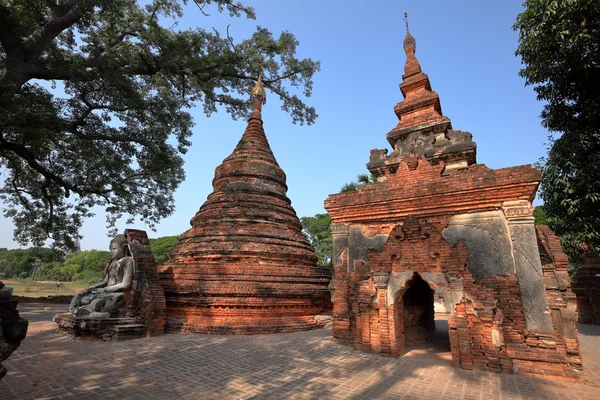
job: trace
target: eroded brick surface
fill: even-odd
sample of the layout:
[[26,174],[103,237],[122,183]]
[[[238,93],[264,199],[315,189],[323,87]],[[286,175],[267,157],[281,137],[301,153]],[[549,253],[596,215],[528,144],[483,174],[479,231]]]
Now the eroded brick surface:
[[[407,59],[401,89],[404,99],[394,109],[400,123],[386,136],[394,151],[372,150],[367,166],[378,182],[363,185],[355,191],[330,195],[324,204],[332,220],[334,278],[331,285],[333,292],[333,335],[338,342],[351,345],[360,350],[390,356],[402,355],[408,344],[420,341],[432,333],[434,295],[443,300],[449,313],[449,338],[453,364],[462,368],[525,374],[564,379],[580,379],[582,366],[575,317],[575,299],[568,281],[566,257],[557,245],[558,240],[547,227],[534,228],[531,204],[541,178],[540,171],[528,165],[493,170],[475,162],[475,146],[470,134],[453,130],[449,119],[442,114],[438,95],[433,91],[415,56],[415,38],[408,32],[404,43]],[[408,294],[416,290],[419,285],[420,294]]]
[[232,154],[216,169],[212,193],[191,221],[191,227],[171,251],[168,262],[160,268],[160,277],[167,301],[167,331],[233,334],[246,334],[286,332],[316,328],[319,324],[314,317],[322,312],[329,295],[327,288],[331,274],[328,268],[317,267],[314,252],[302,231],[302,226],[287,196],[286,176],[273,155],[264,132],[260,112],[254,112],[242,137]]

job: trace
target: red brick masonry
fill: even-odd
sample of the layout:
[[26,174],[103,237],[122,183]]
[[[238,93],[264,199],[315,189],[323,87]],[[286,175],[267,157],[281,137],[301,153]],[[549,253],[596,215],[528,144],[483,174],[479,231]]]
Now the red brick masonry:
[[214,190],[191,221],[191,227],[171,251],[168,262],[160,268],[160,279],[165,292],[168,307],[166,329],[172,331],[230,334],[247,334],[287,332],[311,329],[322,325],[314,317],[322,312],[329,295],[327,288],[331,275],[328,268],[317,267],[315,254],[302,230],[302,226],[286,194],[285,174],[275,159],[266,138],[260,113],[254,112],[242,137],[234,151],[216,170],[213,185]]
[[575,297],[570,288],[566,259],[554,234],[544,225],[534,229],[531,204],[541,177],[541,172],[529,165],[493,170],[475,161],[475,145],[470,136],[451,129],[450,120],[442,115],[438,97],[415,57],[415,39],[408,33],[405,45],[407,60],[401,89],[405,99],[394,108],[400,122],[386,137],[395,150],[387,157],[387,150],[372,150],[368,169],[379,179],[352,192],[329,195],[324,204],[332,219],[334,279],[330,287],[333,291],[333,335],[338,342],[353,345],[356,349],[396,357],[410,346],[426,339],[434,328],[434,295],[442,297],[449,312],[449,336],[453,365],[468,369],[512,372],[564,379],[576,379],[580,377],[581,361],[577,335]]

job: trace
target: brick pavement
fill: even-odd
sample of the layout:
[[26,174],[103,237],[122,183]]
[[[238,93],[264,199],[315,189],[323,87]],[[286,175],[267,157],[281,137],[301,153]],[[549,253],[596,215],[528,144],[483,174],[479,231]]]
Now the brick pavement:
[[586,371],[584,383],[572,383],[507,374],[463,371],[451,368],[449,352],[427,347],[414,350],[398,359],[387,358],[355,351],[349,347],[332,344],[330,329],[288,334],[247,336],[225,336],[190,334],[166,335],[159,337],[125,342],[73,341],[57,335],[54,323],[48,321],[60,307],[44,311],[48,305],[23,304],[18,307],[24,317],[30,319],[29,333],[21,346],[5,363],[9,371],[0,384],[1,399],[243,399],[498,399],[600,399],[600,382],[591,381],[600,374],[600,327],[580,325],[580,336]]

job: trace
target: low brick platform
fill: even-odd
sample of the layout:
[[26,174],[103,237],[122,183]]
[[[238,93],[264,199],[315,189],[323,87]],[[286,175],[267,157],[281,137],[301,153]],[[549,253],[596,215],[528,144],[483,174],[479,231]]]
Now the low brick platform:
[[55,333],[56,325],[50,321],[54,313],[64,311],[57,306],[49,311],[47,305],[19,305],[21,316],[30,320],[28,336],[5,364],[9,371],[0,384],[0,399],[191,399],[492,399],[600,399],[600,326],[580,325],[580,339],[584,365],[585,383],[573,383],[508,374],[468,371],[452,368],[450,354],[425,346],[396,359],[361,352],[331,342],[331,329],[287,334],[245,336],[225,336],[190,334],[167,335],[127,342],[69,341]]
[[109,318],[104,320],[82,319],[73,318],[70,313],[62,313],[54,316],[52,320],[58,324],[58,331],[63,334],[79,338],[118,340],[136,339],[146,336],[147,327],[142,324],[137,324],[135,318]]

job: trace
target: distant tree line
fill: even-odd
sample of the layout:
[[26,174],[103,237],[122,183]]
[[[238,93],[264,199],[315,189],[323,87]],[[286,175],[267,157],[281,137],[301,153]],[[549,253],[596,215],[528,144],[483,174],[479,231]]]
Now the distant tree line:
[[0,272],[3,278],[14,279],[29,279],[55,281],[79,281],[89,283],[101,281],[106,262],[110,259],[109,251],[93,250],[74,252],[67,254],[59,250],[42,247],[34,247],[26,249],[17,249],[9,250],[5,248],[0,249]]
[[[88,250],[68,253],[55,249],[43,247],[33,247],[25,249],[12,249],[0,248],[0,278],[11,279],[31,279],[35,280],[68,282],[75,281],[91,284],[101,281],[106,263],[110,260],[110,252],[101,250]],[[161,264],[167,261],[168,253],[181,236],[166,236],[150,240],[150,246],[157,263]]]

